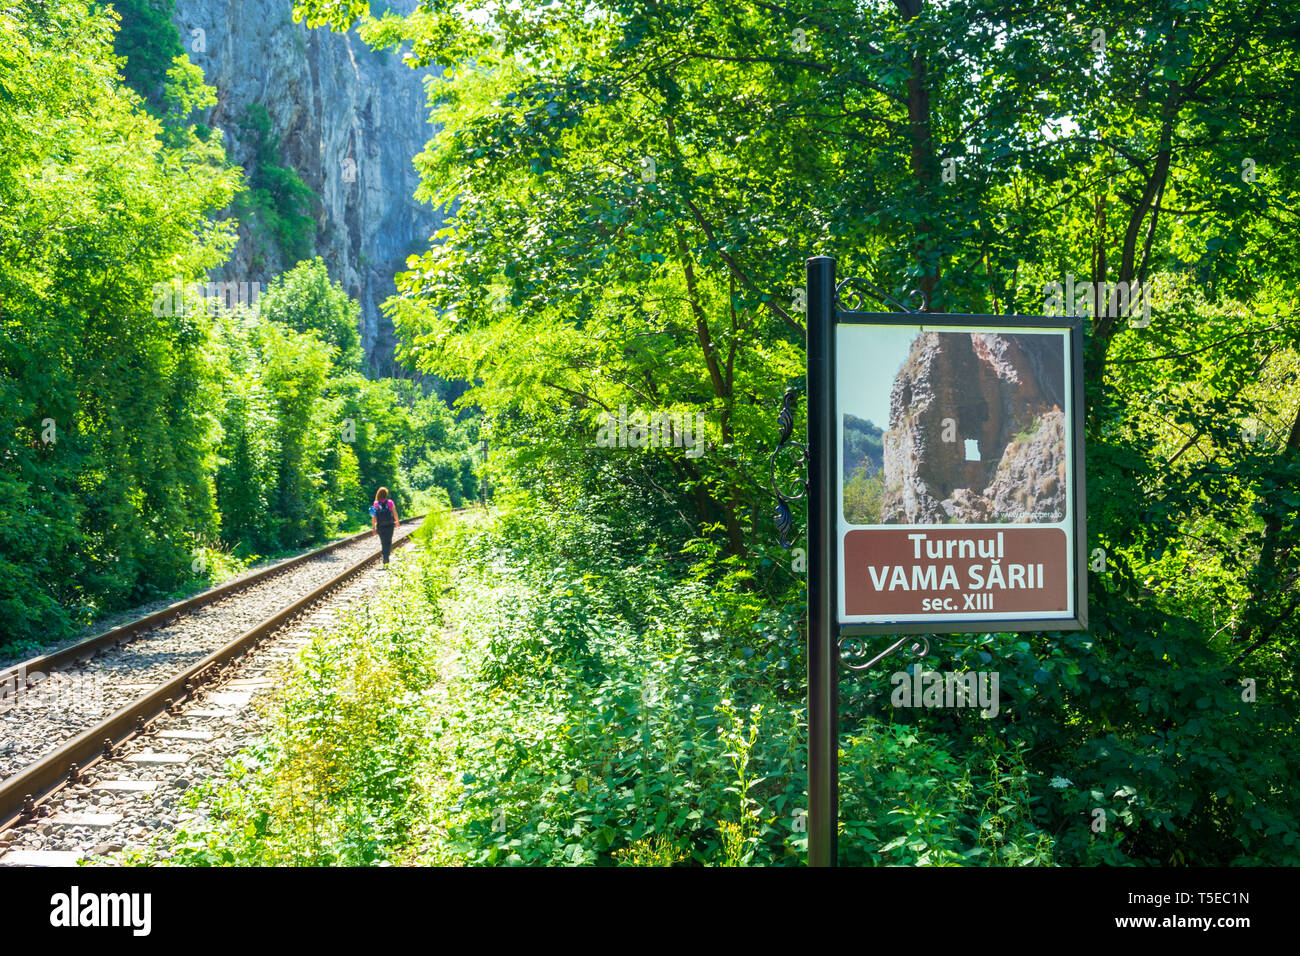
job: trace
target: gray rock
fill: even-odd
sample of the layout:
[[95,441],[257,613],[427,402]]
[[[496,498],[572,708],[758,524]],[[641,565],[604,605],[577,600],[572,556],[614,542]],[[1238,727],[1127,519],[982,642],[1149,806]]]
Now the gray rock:
[[[354,32],[340,34],[291,22],[292,5],[281,0],[177,0],[174,20],[189,58],[203,69],[207,83],[217,88],[219,101],[204,122],[223,131],[230,158],[247,169],[253,145],[239,127],[249,104],[262,104],[280,141],[282,157],[322,200],[317,219],[317,248],[332,274],[362,306],[362,343],[373,367],[383,373],[390,368],[395,343],[391,321],[380,313],[380,302],[395,291],[392,274],[402,269],[413,242],[423,243],[442,225],[438,213],[412,198],[419,179],[412,162],[432,135],[422,80],[430,71],[409,69],[396,53],[371,51]],[[261,281],[295,264],[279,261],[279,251],[267,241],[256,246],[241,226],[239,247],[214,281]],[[388,5],[402,15],[414,9],[417,0],[396,0]],[[200,37],[192,31],[201,29],[204,50],[196,50]]]
[[1059,521],[1065,506],[1065,435],[1063,411],[1064,371],[1061,340],[1045,336],[925,331],[918,335],[892,385],[889,428],[883,435],[882,523],[1009,522]]

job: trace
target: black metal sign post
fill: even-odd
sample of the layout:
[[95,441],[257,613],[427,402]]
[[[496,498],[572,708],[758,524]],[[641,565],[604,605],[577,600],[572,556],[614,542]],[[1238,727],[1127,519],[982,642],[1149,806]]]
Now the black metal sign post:
[[[859,286],[899,309],[895,314],[840,311],[834,259],[820,256],[806,260],[808,445],[790,441],[796,392],[787,392],[779,418],[780,438],[772,459],[772,483],[782,547],[789,547],[793,520],[787,502],[808,498],[808,775],[807,845],[809,866],[834,866],[837,861],[838,801],[838,676],[842,646],[848,668],[863,671],[905,647],[915,657],[926,657],[930,648],[926,634],[1001,631],[1075,630],[1086,627],[1082,337],[1080,320],[1057,317],[935,315],[910,309],[863,280],[845,280],[842,286]],[[860,356],[862,375],[881,374],[877,340],[861,338],[861,329],[913,327],[951,343],[964,340],[968,349],[982,348],[1012,381],[1021,381],[1011,364],[1019,347],[1025,375],[1033,377],[1049,365],[1055,374],[1043,395],[1039,434],[1057,434],[1055,477],[1045,487],[1069,489],[1046,499],[1051,508],[1014,510],[1000,499],[980,505],[963,485],[968,518],[963,523],[956,496],[941,503],[948,515],[935,513],[905,521],[841,511],[840,414],[840,384],[852,395],[858,381],[837,382],[839,336],[867,350]],[[798,492],[786,495],[775,481],[776,458],[790,447],[802,450],[808,473]],[[1000,461],[983,457],[979,443],[1007,444],[989,432],[975,432],[981,437],[965,439],[967,462]],[[968,401],[947,422],[957,440],[958,417],[973,428],[982,418]],[[866,635],[906,635],[873,656]],[[980,472],[977,465],[961,473],[967,481]],[[970,388],[969,384],[945,380],[945,387]]]
[[836,370],[835,337],[835,261],[827,256],[807,260],[807,358],[809,475],[808,480],[808,667],[809,803],[807,821],[808,865],[833,866],[837,861],[838,781],[837,671],[838,667],[836,551],[838,485],[834,467]]

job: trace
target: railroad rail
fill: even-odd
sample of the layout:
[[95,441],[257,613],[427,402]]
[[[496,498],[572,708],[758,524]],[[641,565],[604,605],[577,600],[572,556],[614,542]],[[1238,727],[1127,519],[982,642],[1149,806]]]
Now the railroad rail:
[[[67,646],[37,657],[0,669],[0,687],[11,681],[23,681],[22,688],[31,687],[31,675],[45,675],[89,658],[102,650],[123,644],[146,632],[166,625],[186,614],[279,575],[308,562],[360,541],[371,535],[372,531],[363,531],[225,583],[104,632],[85,638]],[[403,520],[402,525],[422,521],[424,514]]]
[[[182,669],[21,770],[0,781],[0,832],[35,818],[43,804],[69,784],[77,783],[91,767],[118,754],[123,744],[146,731],[150,724],[213,682],[268,635],[276,631],[380,559],[378,548],[314,589],[243,632],[229,642]],[[198,609],[365,538],[370,532],[362,532],[208,591],[69,646],[0,671],[0,685],[10,678],[24,683],[34,674],[55,674],[59,669],[83,662],[170,623]],[[410,541],[410,532],[393,541],[394,550]],[[424,515],[407,518],[402,525],[417,524]]]

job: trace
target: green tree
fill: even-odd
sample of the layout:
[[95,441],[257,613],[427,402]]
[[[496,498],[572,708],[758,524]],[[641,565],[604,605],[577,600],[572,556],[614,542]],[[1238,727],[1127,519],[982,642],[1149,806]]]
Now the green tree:
[[229,229],[209,218],[235,194],[237,178],[223,168],[219,139],[200,151],[176,149],[130,87],[121,84],[113,51],[115,21],[111,15],[76,2],[15,4],[0,19],[0,146],[8,159],[0,168],[0,380],[6,429],[0,430],[0,483],[6,493],[0,512],[0,605],[7,637],[57,637],[94,613],[165,592],[188,574],[194,541],[215,533],[213,378],[207,370],[211,333],[207,316],[181,308],[154,315],[154,283],[197,278],[224,258],[233,243]]
[[293,168],[284,164],[278,138],[274,132],[268,113],[262,104],[254,103],[248,106],[239,127],[251,143],[251,157],[247,191],[240,195],[236,208],[236,214],[247,220],[258,231],[270,237],[283,263],[299,262],[311,255],[315,239],[315,220],[312,213],[317,198]]
[[275,278],[260,298],[261,315],[269,319],[284,324],[300,332],[316,331],[323,341],[334,348],[333,367],[340,371],[360,371],[364,357],[362,350],[359,329],[361,318],[360,307],[341,286],[330,279],[326,265],[320,257],[299,263],[292,269]]
[[175,12],[173,0],[113,0],[108,6],[117,13],[121,23],[114,41],[114,51],[126,60],[122,77],[147,102],[157,105],[164,101],[163,87],[177,59],[185,57],[178,32],[171,19]]
[[322,494],[323,480],[317,465],[323,457],[331,424],[325,417],[320,401],[329,372],[329,353],[313,333],[298,333],[272,322],[261,322],[254,328],[254,339],[262,357],[266,385],[275,403],[278,444],[277,480],[268,520],[282,546],[299,546],[321,538],[327,531],[327,512]]
[[872,524],[879,523],[881,517],[884,489],[884,474],[880,470],[870,475],[866,469],[858,469],[844,486],[843,512],[846,520],[854,524]]
[[[768,544],[765,460],[777,397],[802,371],[803,326],[792,300],[807,255],[834,253],[843,276],[865,276],[898,298],[918,289],[932,310],[1040,314],[1050,282],[1149,283],[1158,293],[1150,326],[1095,310],[1086,317],[1089,550],[1102,549],[1106,571],[1089,574],[1092,627],[1086,635],[973,635],[948,648],[956,665],[998,664],[1011,718],[995,729],[1005,746],[1029,743],[1036,783],[1037,824],[1060,835],[1055,851],[1063,862],[1235,863],[1296,861],[1299,766],[1285,747],[1300,710],[1290,679],[1300,661],[1300,410],[1296,307],[1297,177],[1298,4],[1150,5],[1079,0],[1016,7],[977,0],[752,4],[519,3],[464,16],[453,10],[373,19],[359,0],[300,0],[295,14],[312,24],[354,25],[375,45],[410,44],[409,62],[446,68],[434,102],[439,131],[421,159],[422,197],[453,212],[435,247],[413,262],[390,306],[410,358],[423,370],[468,381],[504,471],[551,506],[577,514],[607,510],[624,532],[606,546],[626,559],[657,542],[720,554],[778,601],[797,599],[799,588]],[[704,411],[711,443],[707,456],[591,447],[600,418],[622,407]],[[973,749],[978,730],[949,714],[913,718]],[[877,686],[842,714],[846,734],[877,719]],[[1103,841],[1074,822],[1100,804],[1120,825]],[[1248,707],[1237,682],[1250,677],[1270,691]]]

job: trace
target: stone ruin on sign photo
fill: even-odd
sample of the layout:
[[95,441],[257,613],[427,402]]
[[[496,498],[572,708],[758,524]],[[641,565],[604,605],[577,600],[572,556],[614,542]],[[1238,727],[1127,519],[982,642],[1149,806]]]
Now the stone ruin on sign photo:
[[896,377],[891,391],[889,428],[883,436],[881,523],[1035,523],[1061,521],[1065,515],[1067,470],[1063,339],[1055,335],[922,332],[912,344],[907,361]]

